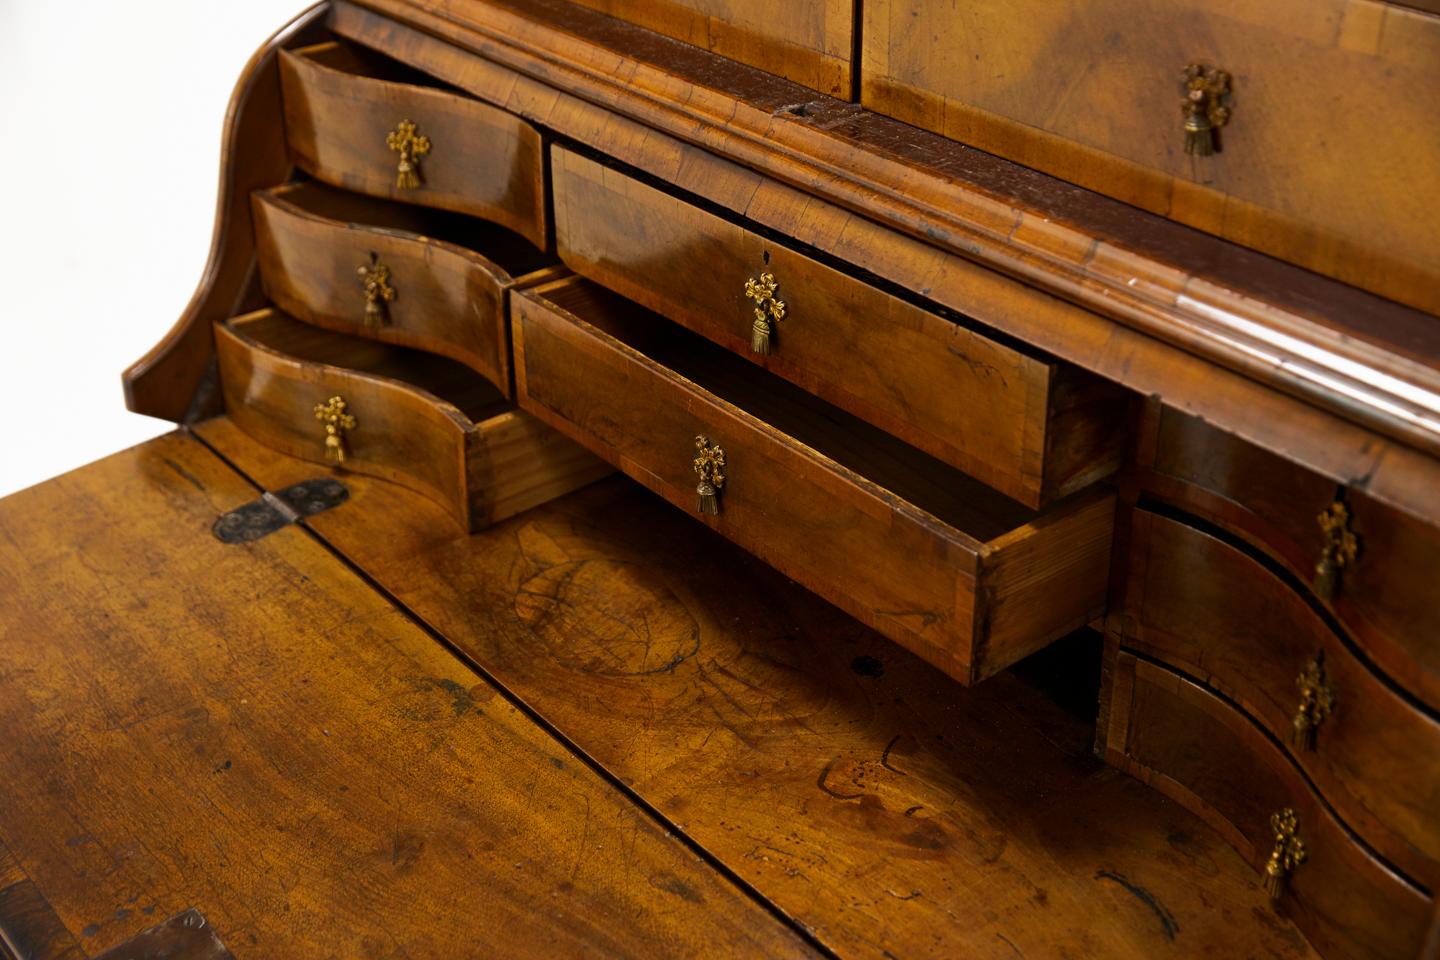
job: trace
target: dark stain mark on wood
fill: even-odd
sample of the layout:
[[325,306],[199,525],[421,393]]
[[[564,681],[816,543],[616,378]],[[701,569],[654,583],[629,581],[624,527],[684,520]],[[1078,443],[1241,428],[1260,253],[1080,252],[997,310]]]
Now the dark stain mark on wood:
[[886,769],[901,776],[907,776],[909,775],[890,764],[890,755],[892,750],[896,743],[900,740],[902,735],[897,734],[888,742],[882,753],[881,764]]
[[173,471],[189,482],[199,491],[204,492],[205,488],[199,479],[192,473],[184,467],[168,457],[162,457],[162,461]]
[[668,873],[664,873],[651,877],[650,882],[652,886],[680,897],[692,903],[700,904],[704,902],[703,896],[693,887],[678,877]]
[[858,675],[874,679],[878,679],[884,675],[885,669],[881,661],[872,656],[862,655],[854,659],[851,663],[851,669]]
[[830,788],[827,784],[827,780],[835,765],[838,761],[838,757],[828,761],[821,771],[817,779],[817,785],[821,791],[834,798],[842,800],[859,800],[864,795],[859,793],[847,794],[840,793]]
[[224,945],[200,912],[193,907],[141,933],[99,956],[94,960],[202,960],[234,960],[233,956]]
[[1095,874],[1095,880],[1109,880],[1118,884],[1146,905],[1155,913],[1161,924],[1162,930],[1167,939],[1174,940],[1179,930],[1178,923],[1170,912],[1144,887],[1133,882],[1123,875],[1112,871],[1102,869]]

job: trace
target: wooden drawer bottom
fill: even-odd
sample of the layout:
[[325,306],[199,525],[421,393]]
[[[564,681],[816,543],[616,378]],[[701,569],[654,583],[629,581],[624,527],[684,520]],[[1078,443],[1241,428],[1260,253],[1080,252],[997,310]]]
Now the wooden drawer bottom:
[[1433,907],[1431,898],[1376,858],[1336,819],[1298,771],[1248,717],[1214,694],[1171,671],[1122,649],[1113,666],[1105,750],[1107,759],[1165,793],[1221,830],[1258,872],[1264,870],[1273,846],[1271,815],[1287,807],[1295,812],[1307,856],[1289,876],[1276,908],[1290,915],[1324,957],[1360,960],[1410,960],[1419,954]]
[[345,401],[344,415],[353,418],[340,432],[343,467],[403,484],[441,502],[465,528],[474,531],[575,489],[610,472],[604,463],[534,418],[510,406],[495,387],[465,366],[446,358],[338,334],[306,325],[270,308],[233,319],[215,330],[225,405],[236,424],[256,439],[282,452],[316,462],[333,462],[336,453],[316,410],[336,396]]

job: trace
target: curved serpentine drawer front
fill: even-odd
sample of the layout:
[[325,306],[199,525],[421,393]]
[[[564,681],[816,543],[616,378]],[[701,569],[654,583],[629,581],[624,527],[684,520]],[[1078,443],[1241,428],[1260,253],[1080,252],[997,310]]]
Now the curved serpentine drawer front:
[[1387,685],[1358,660],[1304,599],[1244,552],[1190,526],[1146,510],[1136,510],[1132,517],[1130,571],[1122,608],[1128,615],[1123,643],[1180,668],[1236,700],[1281,743],[1343,820],[1391,863],[1431,889],[1440,887],[1440,768],[1417,759],[1440,756],[1440,723]]
[[309,174],[327,183],[362,193],[455,211],[492,220],[522,235],[543,250],[547,244],[543,154],[539,131],[508,113],[437,85],[423,74],[365,50],[339,42],[330,42],[294,51],[281,50],[279,60],[287,140],[293,161]]
[[[1152,469],[1144,484],[1157,495],[1234,530],[1283,563],[1327,605],[1369,657],[1389,677],[1440,714],[1440,587],[1440,528],[1409,518],[1355,490],[1337,491],[1335,483],[1207,425],[1203,421],[1166,410],[1160,420]],[[1319,575],[1319,568],[1346,546],[1354,549],[1328,579]],[[1330,589],[1317,591],[1317,582],[1329,579]]]
[[1109,489],[1094,487],[1039,515],[887,435],[593,283],[571,278],[512,294],[517,403],[609,459],[625,472],[804,585],[966,683],[980,680],[1093,618],[1104,605],[1115,498]]
[[248,434],[282,453],[388,479],[420,492],[444,505],[467,530],[477,530],[588,483],[610,472],[608,467],[568,439],[505,403],[499,391],[467,368],[446,358],[331,333],[267,308],[216,326],[217,351],[227,413]]
[[251,197],[260,272],[266,295],[287,314],[326,328],[438,353],[464,363],[509,396],[511,379],[506,293],[518,277],[544,268],[551,260],[519,236],[487,221],[365,197],[309,181],[257,192]]
[[1326,960],[1412,960],[1420,954],[1434,902],[1374,857],[1338,823],[1283,754],[1238,710],[1177,674],[1122,650],[1117,658],[1106,748],[1110,761],[1150,783],[1220,829],[1264,878],[1285,821],[1271,817],[1289,809],[1294,815],[1294,835],[1303,846],[1304,858],[1286,871],[1281,858],[1282,879],[1275,908],[1289,915]]
[[551,150],[558,253],[571,269],[623,294],[1031,507],[1042,507],[1108,475],[1120,465],[1123,410],[1122,393],[1101,379],[911,303],[612,168],[557,146]]
[[[1440,15],[1373,0],[1091,0],[1083,3],[1021,0],[864,0],[861,99],[866,107],[1431,312],[1440,312],[1440,176],[1435,155],[1440,136]],[[1192,63],[1200,69],[1193,91],[1183,74]]]

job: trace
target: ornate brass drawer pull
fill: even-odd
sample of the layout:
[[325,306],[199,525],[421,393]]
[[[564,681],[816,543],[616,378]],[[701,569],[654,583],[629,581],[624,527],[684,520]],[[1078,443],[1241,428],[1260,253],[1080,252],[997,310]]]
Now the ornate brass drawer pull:
[[357,273],[365,298],[365,309],[364,318],[365,326],[373,328],[385,325],[388,321],[387,304],[395,299],[398,294],[390,284],[390,268],[378,260],[378,255],[372,252],[370,256],[370,264],[359,266]]
[[719,446],[710,442],[706,436],[696,436],[695,441],[696,456],[693,461],[693,469],[699,479],[697,487],[698,500],[697,509],[701,514],[716,515],[719,511],[719,494],[726,482],[725,470],[726,462],[724,450]]
[[764,272],[757,278],[747,280],[745,286],[745,296],[757,302],[753,312],[754,316],[751,344],[752,352],[766,356],[771,353],[772,321],[777,322],[785,318],[786,312],[786,304],[774,296],[777,289],[777,282],[772,273]]
[[1182,74],[1183,111],[1185,136],[1185,150],[1188,155],[1209,156],[1220,151],[1218,129],[1228,122],[1230,110],[1222,101],[1229,96],[1231,77],[1226,71],[1193,62],[1185,68]]
[[1322,651],[1316,658],[1307,663],[1295,681],[1301,697],[1297,711],[1292,721],[1292,743],[1296,748],[1307,751],[1314,750],[1317,729],[1333,711],[1334,693],[1326,683],[1323,655]]
[[1342,571],[1356,562],[1359,551],[1359,540],[1349,528],[1350,516],[1344,503],[1336,500],[1316,517],[1324,538],[1324,544],[1316,566],[1313,587],[1319,597],[1327,601],[1333,598]]
[[325,433],[324,447],[326,458],[334,463],[343,464],[346,458],[345,434],[357,426],[357,419],[347,412],[347,402],[339,395],[330,397],[326,402],[316,405],[314,409],[315,418],[324,425]]
[[415,189],[421,184],[419,160],[431,151],[431,142],[428,136],[417,134],[417,125],[406,118],[400,121],[394,130],[387,135],[386,142],[390,150],[399,154],[397,165],[396,187],[400,189]]
[[1288,875],[1307,858],[1306,846],[1300,837],[1298,819],[1294,809],[1285,808],[1270,817],[1273,837],[1272,852],[1266,864],[1264,872],[1265,889],[1272,900],[1278,900],[1284,888]]

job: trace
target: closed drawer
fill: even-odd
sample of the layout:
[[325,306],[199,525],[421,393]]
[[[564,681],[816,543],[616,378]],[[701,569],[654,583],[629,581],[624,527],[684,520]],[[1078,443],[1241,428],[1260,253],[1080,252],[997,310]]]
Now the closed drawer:
[[[1372,660],[1390,677],[1436,710],[1440,710],[1440,593],[1435,583],[1440,564],[1440,528],[1420,522],[1371,499],[1359,490],[1338,490],[1334,482],[1205,424],[1202,420],[1166,410],[1161,414],[1154,450],[1152,475],[1143,482],[1157,494],[1239,533],[1279,560],[1314,591],[1320,566],[1334,537],[1352,536],[1356,555],[1328,579],[1332,586],[1317,592]],[[1333,506],[1339,500],[1343,506],[1345,523],[1329,537],[1319,521],[1339,517]]]
[[1440,763],[1440,723],[1365,667],[1302,597],[1244,552],[1182,522],[1145,510],[1133,513],[1129,573],[1122,605],[1125,644],[1179,667],[1235,700],[1281,742],[1340,816],[1390,862],[1433,889],[1440,885]]
[[444,355],[464,363],[508,395],[511,388],[506,290],[551,263],[548,257],[517,235],[488,221],[366,197],[309,181],[257,192],[252,198],[258,260],[265,293],[282,311],[309,323]]
[[[1111,473],[1120,462],[1121,393],[1092,375],[967,328],[587,158],[558,147],[552,153],[557,249],[565,264],[965,472],[1026,505],[1039,508]],[[755,309],[767,309],[770,353],[754,352]],[[776,285],[768,301],[748,297],[746,281],[772,276]],[[784,303],[783,319],[773,319],[769,301]]]
[[[1440,216],[1440,19],[1437,15],[1369,0],[1174,0],[1102,0],[1060,4],[1043,0],[869,0],[864,5],[861,99],[867,107],[1431,312],[1440,312]],[[1181,71],[1196,62],[1230,74],[1229,117],[1217,135],[1219,152],[1206,156],[1187,153]]]
[[437,85],[435,81],[387,58],[338,41],[292,51],[280,50],[279,62],[287,139],[292,158],[302,169],[324,182],[358,192],[484,217],[510,228],[543,249],[547,243],[543,157],[540,133],[523,121],[503,111]]
[[[385,478],[423,493],[445,506],[467,530],[477,530],[583,485],[610,472],[600,460],[530,416],[509,406],[496,388],[465,367],[446,358],[341,335],[302,323],[271,308],[232,319],[216,328],[217,352],[226,408],[235,423],[258,440],[286,454]],[[330,442],[321,412],[354,418],[336,425],[336,442]],[[328,405],[335,396],[344,400],[343,412]]]
[[[1114,493],[1097,487],[1040,516],[906,445],[592,283],[575,278],[514,293],[517,403],[568,433],[674,504],[702,517],[716,529],[796,580],[966,683],[982,679],[1092,618],[1103,606],[1114,509]],[[715,516],[703,515],[696,467],[698,436],[724,450],[724,467]]]
[[1306,857],[1286,877],[1275,908],[1291,917],[1326,960],[1412,960],[1419,954],[1433,904],[1427,895],[1383,864],[1339,824],[1310,790],[1304,779],[1244,715],[1213,694],[1170,671],[1121,650],[1114,667],[1106,749],[1107,759],[1153,785],[1217,827],[1255,867],[1260,882],[1276,844],[1271,815],[1292,809]]

